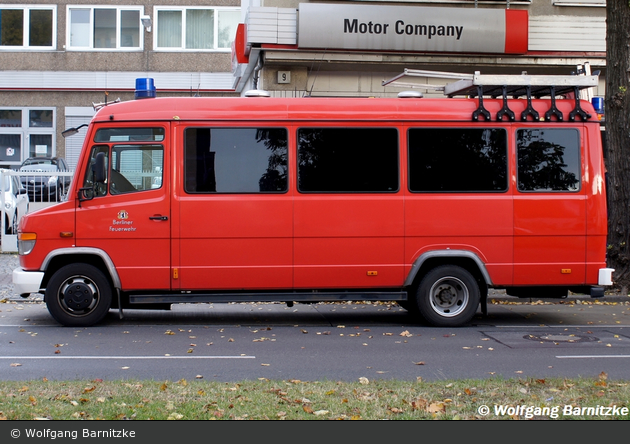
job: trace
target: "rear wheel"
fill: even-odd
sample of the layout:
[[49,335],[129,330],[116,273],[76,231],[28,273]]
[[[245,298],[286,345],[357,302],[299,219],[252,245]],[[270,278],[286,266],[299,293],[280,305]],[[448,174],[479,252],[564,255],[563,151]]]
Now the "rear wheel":
[[97,323],[103,319],[110,309],[112,298],[112,288],[108,279],[98,268],[87,264],[70,264],[59,269],[51,278],[47,286],[45,296],[48,309],[53,318],[65,326],[89,326]]
[[430,270],[421,281],[416,294],[416,304],[419,312],[424,319],[432,325],[443,327],[455,327],[464,325],[470,321],[476,313],[480,300],[480,291],[479,286],[472,274],[462,267],[451,265],[443,265]]

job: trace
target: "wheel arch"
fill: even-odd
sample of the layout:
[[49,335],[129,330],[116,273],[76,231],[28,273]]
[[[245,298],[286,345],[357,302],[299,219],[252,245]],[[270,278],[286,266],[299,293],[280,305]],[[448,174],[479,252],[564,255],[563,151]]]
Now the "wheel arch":
[[416,287],[424,275],[430,270],[441,265],[457,265],[469,271],[475,278],[479,284],[482,296],[487,294],[487,289],[492,286],[492,281],[483,261],[473,252],[465,250],[459,250],[444,249],[440,250],[431,250],[420,255],[414,262],[405,282],[405,287],[412,288]]
[[84,263],[92,265],[100,269],[110,281],[111,285],[116,289],[121,289],[121,284],[120,279],[113,262],[107,253],[100,249],[88,247],[77,247],[73,248],[65,248],[56,250],[49,253],[44,260],[40,271],[44,271],[44,277],[42,281],[42,288],[46,288],[47,284],[54,273],[61,268],[66,265],[74,263]]

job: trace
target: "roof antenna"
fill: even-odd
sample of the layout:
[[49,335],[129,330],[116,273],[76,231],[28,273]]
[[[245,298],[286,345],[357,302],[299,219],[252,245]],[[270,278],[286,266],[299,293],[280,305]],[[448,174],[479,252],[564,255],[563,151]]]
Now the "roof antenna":
[[[313,81],[310,89],[306,95],[306,97],[311,97],[314,86],[316,80],[321,66],[321,62],[326,54],[327,48],[325,48],[323,53],[322,54],[322,58],[318,64],[318,68],[313,79]],[[313,69],[313,64],[311,66],[311,73]],[[312,62],[314,63],[315,61]]]

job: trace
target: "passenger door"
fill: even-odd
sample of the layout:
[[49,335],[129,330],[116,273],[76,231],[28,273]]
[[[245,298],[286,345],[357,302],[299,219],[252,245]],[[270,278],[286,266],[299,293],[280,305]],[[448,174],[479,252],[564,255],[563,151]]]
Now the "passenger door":
[[[89,162],[84,173],[82,185],[94,198],[76,202],[76,246],[94,248],[102,251],[112,260],[121,280],[123,290],[145,289],[170,290],[170,227],[171,223],[169,181],[169,159],[167,146],[169,127],[160,124],[140,128],[121,125],[97,128],[91,147]],[[104,153],[107,159],[107,183],[95,185],[91,166],[98,153]],[[161,179],[159,188],[154,187],[156,175]]]
[[228,126],[204,126],[181,123],[176,128],[176,146],[183,149],[177,155],[177,164],[182,166],[182,180],[177,183],[174,205],[178,222],[173,233],[173,258],[178,277],[177,284],[181,290],[208,290],[286,289],[292,286],[293,204],[288,184],[288,133],[285,127],[252,125]]
[[299,289],[322,288],[383,288],[400,287],[403,281],[404,219],[403,194],[400,188],[399,165],[399,134],[397,128],[351,125],[332,127],[328,124],[314,125],[297,129],[298,168],[294,223],[294,275],[295,287]]

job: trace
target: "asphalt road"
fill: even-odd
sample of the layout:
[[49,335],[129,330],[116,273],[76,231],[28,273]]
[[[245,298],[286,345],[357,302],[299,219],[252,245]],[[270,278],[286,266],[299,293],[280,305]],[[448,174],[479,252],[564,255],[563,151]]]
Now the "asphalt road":
[[488,316],[477,315],[469,326],[460,328],[435,328],[417,323],[397,304],[297,304],[291,308],[283,304],[180,304],[167,311],[125,310],[122,317],[113,309],[103,323],[89,328],[62,327],[53,320],[38,294],[24,300],[13,292],[10,272],[18,263],[15,254],[0,254],[0,380],[57,379],[141,379],[172,380],[200,378],[229,382],[247,379],[354,380],[360,378],[417,380],[502,377],[595,377],[603,371],[612,379],[630,379],[630,297],[620,296],[595,300],[573,296],[565,300],[516,299],[493,291]]
[[502,377],[595,377],[604,371],[610,379],[630,379],[630,305],[626,302],[597,302],[572,298],[564,303],[522,302],[516,298],[502,299],[490,305],[487,318],[479,314],[470,326],[461,328],[435,328],[415,323],[404,310],[395,305],[351,304],[319,304],[287,306],[282,304],[198,304],[174,305],[171,311],[124,311],[122,320],[114,309],[102,324],[87,328],[60,327],[50,316],[40,300],[9,298],[0,308],[0,380],[57,379],[137,379],[172,380],[201,378],[228,382],[248,379],[355,380],[359,378],[417,380]]

